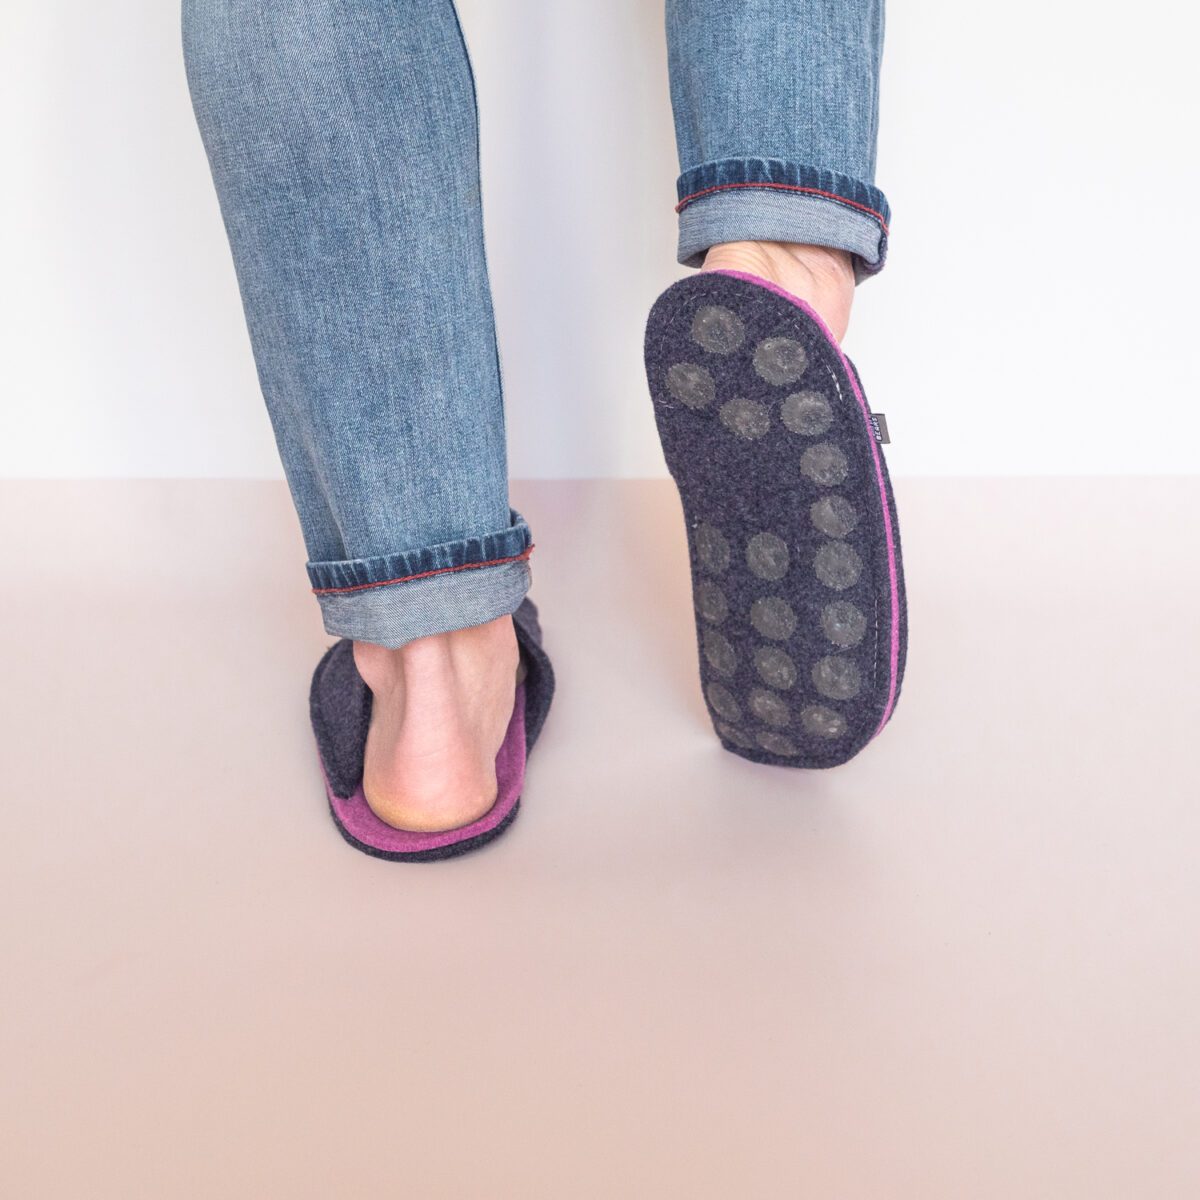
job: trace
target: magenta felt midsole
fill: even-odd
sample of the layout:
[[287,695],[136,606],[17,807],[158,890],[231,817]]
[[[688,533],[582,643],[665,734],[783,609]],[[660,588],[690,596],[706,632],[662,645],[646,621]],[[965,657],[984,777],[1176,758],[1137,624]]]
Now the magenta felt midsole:
[[384,852],[400,854],[433,850],[471,839],[497,827],[513,809],[520,797],[523,784],[526,758],[525,713],[525,686],[523,682],[517,686],[513,711],[504,739],[496,758],[497,799],[488,811],[468,825],[437,832],[420,832],[397,829],[378,818],[367,803],[361,785],[349,799],[334,795],[322,761],[321,766],[332,811],[340,826],[358,842]]
[[817,324],[840,359],[844,373],[849,380],[861,410],[867,439],[872,452],[885,534],[889,576],[890,606],[890,646],[889,691],[881,718],[873,736],[877,736],[887,723],[895,704],[897,690],[900,647],[899,618],[899,583],[895,535],[884,476],[881,455],[870,418],[870,411],[853,371],[847,362],[839,344],[820,315],[806,302],[773,283],[753,274],[730,269],[717,269],[712,273],[729,276],[764,287],[801,309]]

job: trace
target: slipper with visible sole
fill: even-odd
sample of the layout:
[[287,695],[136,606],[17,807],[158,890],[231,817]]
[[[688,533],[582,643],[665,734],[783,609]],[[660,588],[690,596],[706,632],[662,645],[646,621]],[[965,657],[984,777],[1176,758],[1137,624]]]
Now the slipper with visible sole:
[[496,759],[497,799],[488,811],[468,825],[443,831],[421,832],[400,830],[381,820],[368,806],[362,788],[364,756],[374,696],[355,666],[351,639],[341,639],[327,650],[314,671],[310,693],[310,714],[333,821],[347,842],[371,856],[397,861],[431,861],[460,855],[490,842],[511,825],[518,813],[527,755],[541,731],[554,692],[554,674],[543,646],[536,606],[527,596],[512,615],[525,677],[517,684],[513,713]]
[[662,293],[650,312],[645,337],[645,365],[667,466],[680,492],[687,528],[702,687],[723,748],[752,761],[807,768],[833,767],[854,756],[887,725],[898,698],[906,657],[907,622],[897,514],[881,446],[885,425],[868,409],[857,373],[817,313],[805,302],[760,277],[733,271],[711,271],[681,280]]

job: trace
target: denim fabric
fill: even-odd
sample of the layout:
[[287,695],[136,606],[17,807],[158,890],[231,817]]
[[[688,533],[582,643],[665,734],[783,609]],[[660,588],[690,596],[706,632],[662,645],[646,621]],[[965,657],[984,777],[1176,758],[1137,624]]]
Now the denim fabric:
[[884,27],[884,0],[666,0],[666,14],[670,86],[681,172],[677,182],[679,222],[678,262],[699,267],[708,246],[734,240],[772,240],[827,245],[853,253],[859,278],[880,271],[885,260],[889,209],[883,194],[874,185],[878,115],[878,86]]
[[[453,0],[183,0],[184,51],[189,85],[232,251],[259,378],[308,551],[307,574],[329,634],[389,645],[490,620],[516,609],[530,584],[531,531],[508,501],[503,396],[482,230],[476,97],[472,71]],[[720,241],[763,239],[812,242],[847,248],[868,273],[883,263],[888,208],[873,182],[881,0],[667,0],[669,64],[680,161],[680,261],[698,266],[706,247]]]
[[[493,619],[517,607],[529,583],[527,528],[508,505],[505,436],[500,374],[483,240],[474,82],[452,0],[184,0],[184,46],[190,89],[228,232],[263,392],[307,545],[308,571],[328,632],[388,645]],[[482,587],[472,566],[500,559],[492,588]],[[439,593],[439,609],[417,602],[423,589]],[[444,584],[461,573],[461,589]]]

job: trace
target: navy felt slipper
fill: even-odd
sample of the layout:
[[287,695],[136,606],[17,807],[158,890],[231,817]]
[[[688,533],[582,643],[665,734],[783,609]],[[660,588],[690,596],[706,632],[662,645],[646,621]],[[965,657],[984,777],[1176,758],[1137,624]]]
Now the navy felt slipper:
[[680,492],[687,528],[702,687],[716,731],[725,749],[753,761],[809,768],[831,767],[849,760],[885,727],[897,702],[906,659],[907,619],[896,508],[881,447],[886,427],[868,408],[857,373],[817,313],[805,302],[755,275],[713,270],[677,282],[660,295],[649,316],[645,340],[646,369],[665,460]]
[[496,761],[498,797],[488,812],[466,826],[438,832],[416,832],[397,829],[378,818],[366,803],[362,787],[364,756],[374,697],[355,666],[351,639],[341,639],[327,650],[314,671],[310,693],[310,713],[332,819],[347,842],[372,856],[395,861],[431,861],[460,855],[490,842],[511,825],[519,810],[526,758],[541,731],[554,693],[554,673],[542,645],[542,633],[535,604],[527,596],[512,615],[525,677],[517,684],[513,713]]

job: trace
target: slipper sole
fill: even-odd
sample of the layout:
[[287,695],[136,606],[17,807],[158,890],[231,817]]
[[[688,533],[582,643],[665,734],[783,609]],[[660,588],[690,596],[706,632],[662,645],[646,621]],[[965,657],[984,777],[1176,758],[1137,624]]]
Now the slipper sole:
[[659,296],[648,318],[644,347],[647,376],[666,462],[680,493],[687,530],[701,684],[715,730],[724,748],[752,761],[806,768],[836,767],[856,754],[887,725],[898,700],[906,656],[907,619],[897,514],[883,455],[857,373],[812,307],[769,282],[740,272],[712,271],[682,279]]

